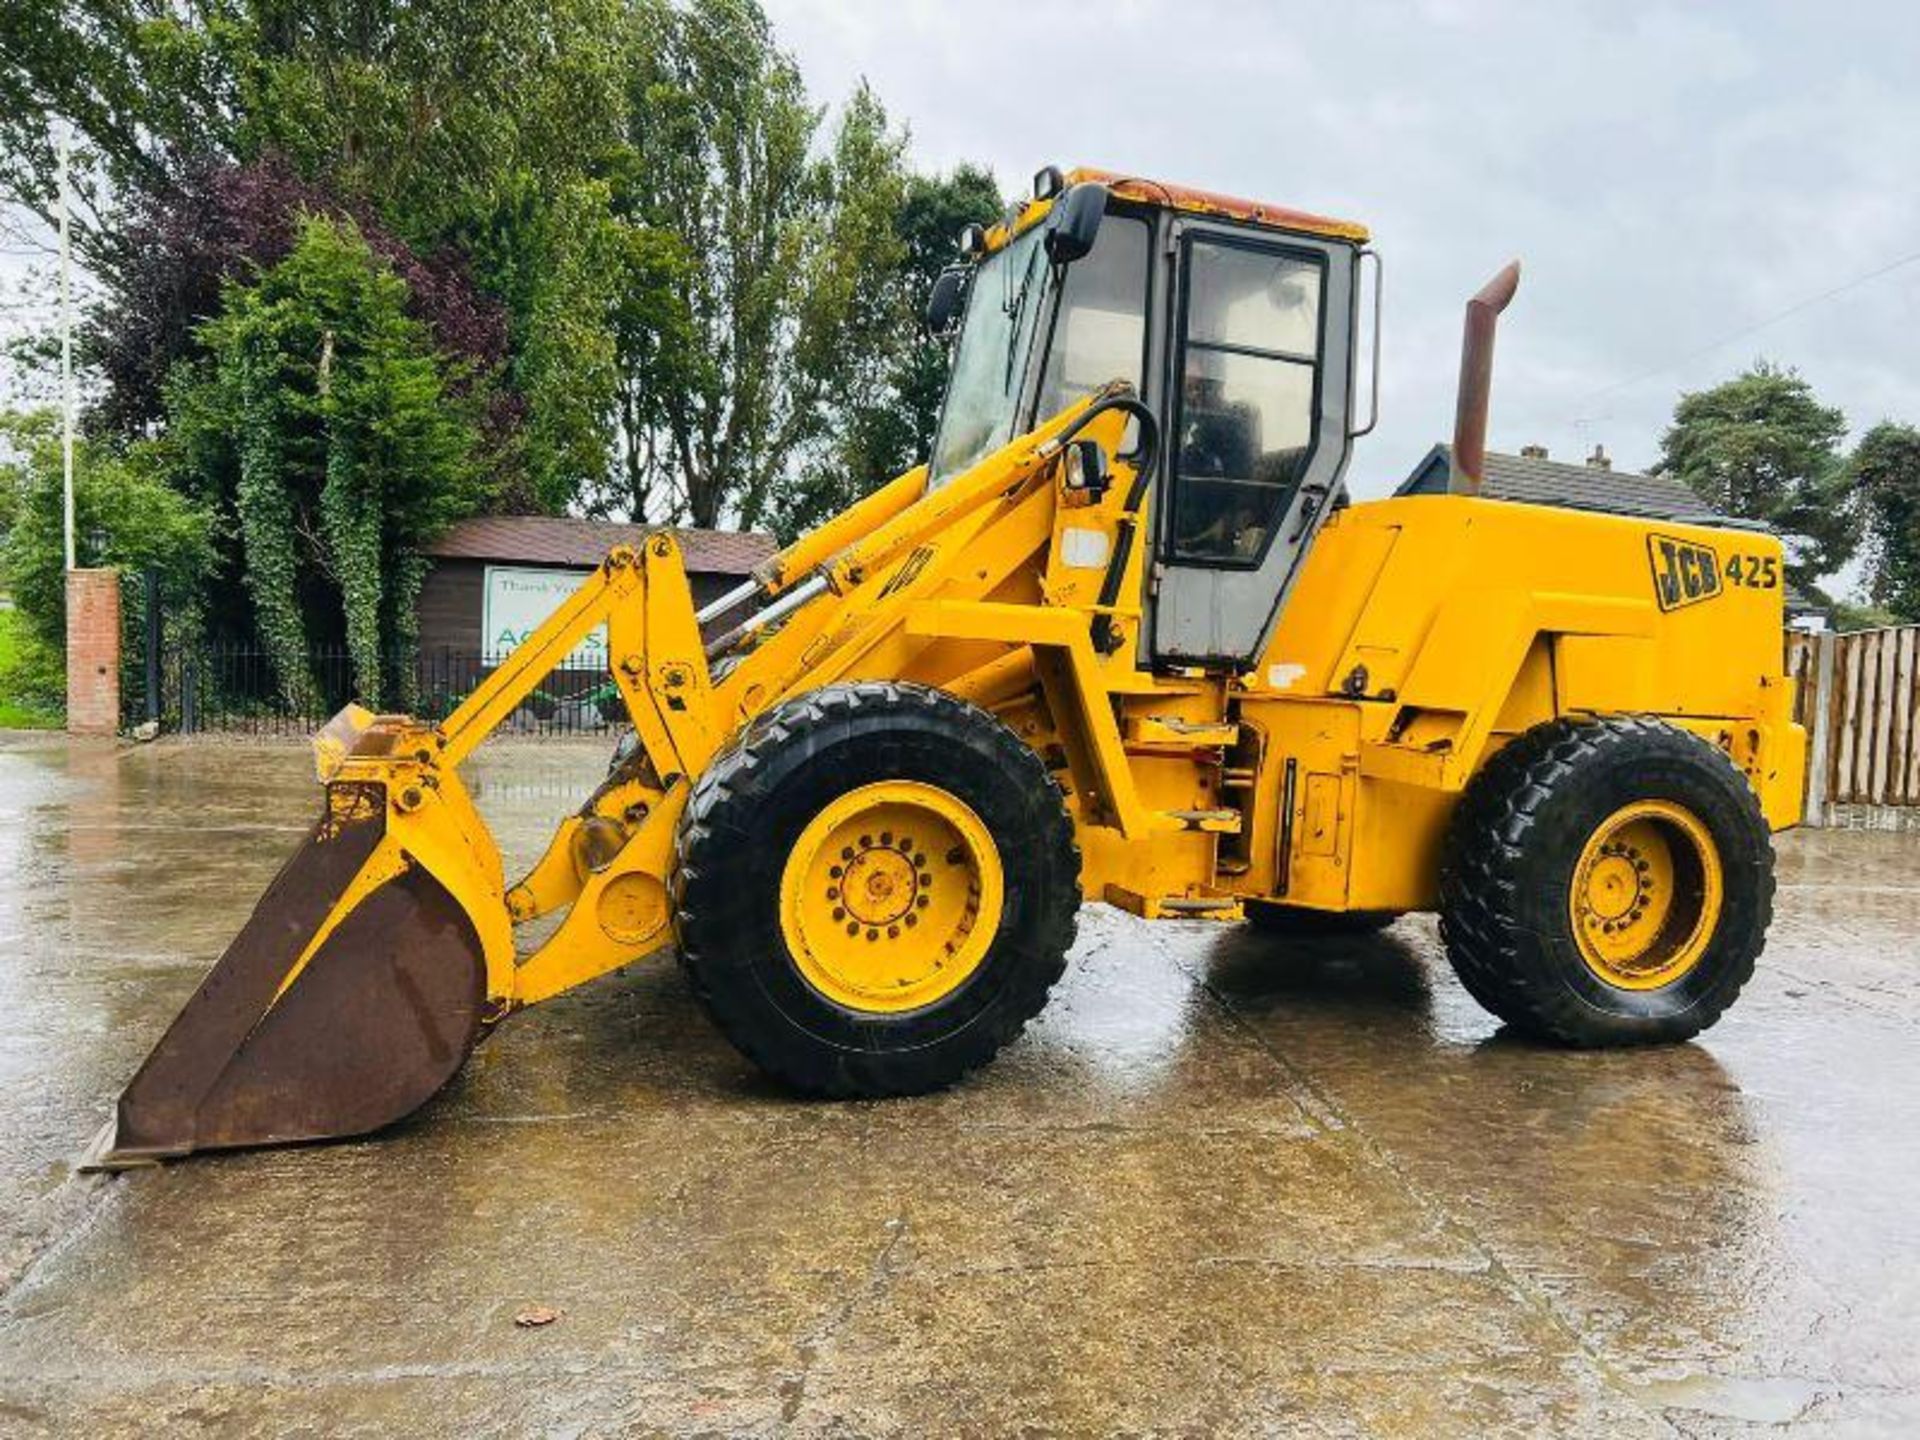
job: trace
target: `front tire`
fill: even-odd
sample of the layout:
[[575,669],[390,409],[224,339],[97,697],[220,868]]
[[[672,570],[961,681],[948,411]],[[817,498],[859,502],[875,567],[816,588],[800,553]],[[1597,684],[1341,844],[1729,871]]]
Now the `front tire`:
[[675,899],[681,960],[708,1014],[741,1052],[776,1079],[807,1093],[839,1098],[917,1094],[944,1087],[991,1058],[1043,1007],[1076,934],[1080,860],[1062,794],[1037,755],[994,717],[939,690],[900,682],[827,686],[774,707],[715,759],[695,786],[678,834]]
[[1750,978],[1770,920],[1774,884],[1771,836],[1752,788],[1724,753],[1689,733],[1654,719],[1560,719],[1530,730],[1497,753],[1470,782],[1450,825],[1440,880],[1441,935],[1457,975],[1476,1000],[1521,1033],[1574,1046],[1593,1047],[1685,1040],[1714,1024]]

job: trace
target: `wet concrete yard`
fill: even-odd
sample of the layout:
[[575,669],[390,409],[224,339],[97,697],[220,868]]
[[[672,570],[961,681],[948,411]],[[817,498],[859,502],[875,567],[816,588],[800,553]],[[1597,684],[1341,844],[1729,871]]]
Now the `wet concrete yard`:
[[[672,963],[649,963],[510,1021],[418,1119],[374,1141],[210,1159],[115,1178],[74,1176],[68,1164],[305,827],[316,802],[305,748],[213,744],[124,750],[12,738],[0,756],[0,1433],[1177,1432],[1747,1434],[1795,1421],[1812,1434],[1920,1432],[1920,836],[1804,832],[1783,838],[1775,936],[1750,992],[1702,1043],[1658,1052],[1568,1055],[1506,1041],[1452,980],[1424,917],[1365,940],[1301,944],[1200,924],[1148,926],[1095,906],[1049,1013],[993,1067],[955,1092],[867,1106],[796,1102],[768,1086],[704,1023]],[[468,770],[512,863],[527,860],[605,762],[602,747],[518,744],[484,752]],[[514,1328],[528,1302],[563,1312],[547,1329]]]

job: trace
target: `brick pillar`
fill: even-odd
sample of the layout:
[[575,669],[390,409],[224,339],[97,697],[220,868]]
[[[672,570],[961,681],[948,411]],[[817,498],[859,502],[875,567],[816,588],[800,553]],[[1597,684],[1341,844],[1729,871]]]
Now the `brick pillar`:
[[70,734],[111,736],[117,732],[120,718],[119,688],[121,631],[119,573],[109,569],[75,569],[66,576],[67,670],[67,729]]

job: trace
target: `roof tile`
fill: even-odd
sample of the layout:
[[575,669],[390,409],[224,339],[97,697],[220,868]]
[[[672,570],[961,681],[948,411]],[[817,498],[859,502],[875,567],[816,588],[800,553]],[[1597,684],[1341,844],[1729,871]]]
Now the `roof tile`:
[[[618,545],[633,545],[663,527],[567,517],[515,515],[474,517],[457,523],[425,550],[428,555],[444,559],[468,559],[540,565],[593,567]],[[673,528],[690,572],[745,576],[778,550],[774,538],[767,533]]]
[[[1709,524],[1732,528],[1764,530],[1768,527],[1724,515],[1676,478],[1490,451],[1486,454],[1481,494],[1486,498],[1624,515],[1638,518]],[[1444,443],[1434,446],[1396,493],[1425,493],[1437,483],[1432,477],[1450,461],[1451,447]],[[1789,614],[1816,613],[1825,607],[1789,581],[1787,597]]]

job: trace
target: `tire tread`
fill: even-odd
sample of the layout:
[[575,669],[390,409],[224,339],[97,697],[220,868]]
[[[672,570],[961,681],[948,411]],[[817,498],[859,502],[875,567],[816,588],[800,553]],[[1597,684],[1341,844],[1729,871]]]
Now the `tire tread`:
[[[1542,810],[1568,787],[1609,766],[1636,763],[1652,753],[1676,756],[1718,767],[1721,780],[1740,800],[1743,822],[1765,837],[1768,829],[1753,789],[1723,752],[1685,731],[1648,716],[1561,718],[1528,730],[1496,753],[1470,782],[1450,824],[1439,881],[1441,937],[1456,974],[1473,999],[1517,1031],[1578,1048],[1621,1043],[1621,1036],[1603,1023],[1537,957],[1538,939],[1517,922],[1517,907],[1532,864]],[[1751,887],[1736,887],[1729,875],[1726,904],[1758,909],[1732,926],[1726,978],[1684,1017],[1645,1039],[1684,1039],[1714,1024],[1751,977],[1771,918],[1774,880],[1770,842],[1761,847],[1766,859]]]
[[[934,687],[897,680],[835,684],[794,697],[762,713],[716,756],[693,786],[677,835],[673,893],[679,961],[703,1010],[738,1050],[762,1070],[792,1088],[832,1098],[869,1098],[924,1093],[951,1085],[992,1058],[1043,1008],[1077,934],[1080,853],[1059,786],[1036,753],[986,711]],[[953,1043],[902,1053],[837,1053],[829,1064],[816,1044],[797,1043],[793,1034],[769,1025],[751,997],[741,994],[709,948],[707,917],[715,908],[738,903],[737,896],[713,893],[706,881],[715,847],[738,837],[751,844],[761,776],[780,751],[871,712],[891,712],[928,721],[954,739],[1015,769],[1028,793],[1053,799],[1033,806],[1042,820],[1037,842],[1052,858],[1053,872],[1069,879],[1042,897],[1036,942],[1011,970],[1009,990]]]

